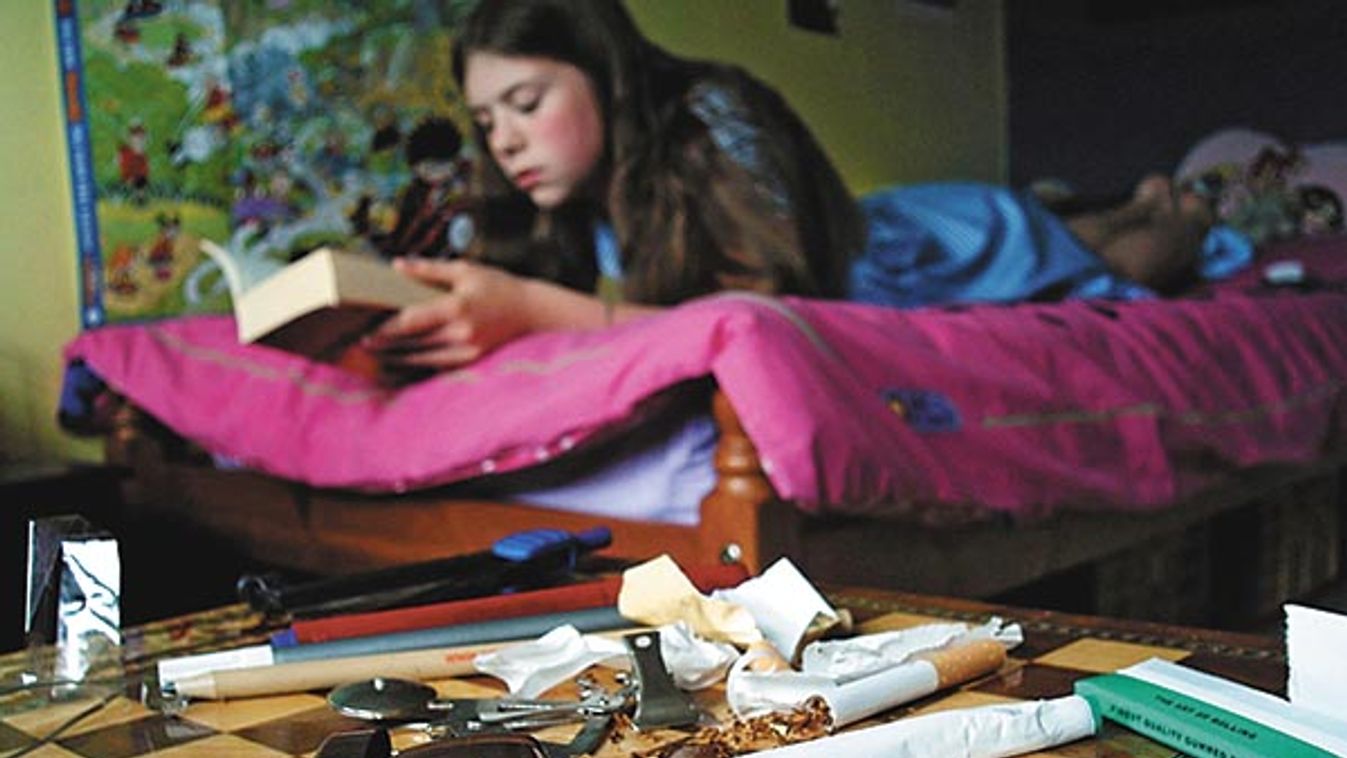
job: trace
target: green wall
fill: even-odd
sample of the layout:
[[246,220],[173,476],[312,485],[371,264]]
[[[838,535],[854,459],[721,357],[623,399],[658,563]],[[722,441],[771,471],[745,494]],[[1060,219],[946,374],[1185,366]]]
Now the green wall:
[[[781,89],[816,132],[855,191],[864,191],[887,183],[956,178],[1000,180],[1006,163],[1001,0],[960,0],[954,13],[932,12],[906,0],[842,0],[841,37],[828,37],[791,29],[785,24],[786,0],[628,0],[641,28],[676,53],[738,62]],[[98,458],[97,445],[63,435],[53,422],[60,384],[60,347],[79,331],[74,241],[50,0],[3,0],[0,4],[0,172],[0,300],[6,313],[0,324],[0,461]]]
[[958,0],[955,12],[934,11],[911,0],[839,0],[841,35],[834,37],[794,29],[786,23],[786,0],[628,0],[628,6],[647,34],[678,54],[737,62],[782,91],[820,139],[855,192],[891,183],[948,179],[1001,180],[1006,162],[1005,103],[1003,68],[1002,0]]
[[53,10],[51,0],[5,0],[0,3],[0,103],[0,300],[5,314],[0,322],[0,462],[68,457],[90,459],[97,449],[86,441],[76,442],[59,431],[54,420],[60,381],[59,348],[79,331],[78,301],[73,228],[56,55]]

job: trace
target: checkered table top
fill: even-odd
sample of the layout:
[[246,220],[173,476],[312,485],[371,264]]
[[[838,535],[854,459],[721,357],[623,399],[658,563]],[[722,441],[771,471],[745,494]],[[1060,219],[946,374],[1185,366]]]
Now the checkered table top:
[[[135,693],[156,658],[263,640],[267,626],[240,606],[214,612],[140,628],[128,634],[121,662],[95,671],[95,676],[119,679],[120,686],[88,686],[75,691],[68,699],[50,701],[44,692],[11,693],[0,700],[0,758],[22,754],[45,758],[171,758],[177,756],[236,756],[240,758],[313,755],[327,735],[368,726],[330,710],[321,692],[219,702],[194,702],[179,716],[164,715],[141,703]],[[1275,691],[1284,680],[1285,664],[1278,641],[1131,622],[1117,622],[870,591],[839,591],[830,596],[837,607],[850,609],[868,630],[891,629],[953,619],[980,622],[995,614],[1023,625],[1026,639],[1000,672],[881,715],[885,721],[921,713],[1000,702],[1058,697],[1070,693],[1075,679],[1125,667],[1154,656]],[[1052,756],[1170,756],[1176,753],[1107,723],[1099,737],[1039,755]],[[443,695],[479,696],[502,692],[496,681],[484,678],[435,682]],[[620,756],[681,735],[654,733],[604,746],[597,756]],[[0,672],[8,683],[23,671],[43,667],[31,654],[18,653],[0,659]],[[699,702],[715,716],[727,715],[719,690],[699,693]],[[414,731],[394,732],[394,745],[403,747],[424,739]],[[561,727],[541,736],[566,741],[569,728]],[[88,714],[61,728],[86,710]]]

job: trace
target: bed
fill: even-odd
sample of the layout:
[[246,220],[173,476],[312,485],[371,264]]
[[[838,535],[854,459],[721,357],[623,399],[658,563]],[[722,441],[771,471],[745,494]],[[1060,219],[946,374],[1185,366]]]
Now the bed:
[[[543,333],[512,343],[472,367],[392,393],[347,373],[267,349],[236,345],[228,318],[204,317],[87,331],[66,347],[67,362],[96,376],[108,460],[130,469],[125,501],[134,513],[190,522],[275,565],[329,575],[471,550],[523,527],[612,528],[614,554],[636,559],[665,551],[687,564],[736,559],[754,569],[787,554],[815,579],[969,597],[1046,601],[1043,592],[1088,594],[1082,610],[1210,623],[1224,614],[1257,615],[1338,575],[1342,479],[1347,439],[1347,237],[1329,236],[1269,247],[1254,269],[1181,299],[1130,303],[1091,301],[897,310],[803,299],[722,294],[601,333]],[[642,449],[668,456],[670,437],[692,442],[681,446],[683,486],[604,474]],[[673,511],[627,505],[651,491],[679,493]],[[1264,281],[1268,264],[1292,260],[1303,275],[1276,285]],[[548,501],[577,471],[600,484]]]

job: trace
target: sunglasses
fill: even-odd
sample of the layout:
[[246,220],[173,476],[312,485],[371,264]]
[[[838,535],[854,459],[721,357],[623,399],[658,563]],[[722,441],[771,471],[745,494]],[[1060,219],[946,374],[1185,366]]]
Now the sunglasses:
[[417,758],[550,758],[550,754],[538,740],[526,734],[493,734],[489,735],[475,735],[428,743],[401,751],[398,757]]
[[[398,758],[555,758],[561,753],[550,751],[538,740],[526,734],[502,733],[456,737],[432,742],[402,750],[397,753]],[[323,741],[315,758],[392,758],[393,752],[388,732],[384,729],[370,729],[335,734]]]

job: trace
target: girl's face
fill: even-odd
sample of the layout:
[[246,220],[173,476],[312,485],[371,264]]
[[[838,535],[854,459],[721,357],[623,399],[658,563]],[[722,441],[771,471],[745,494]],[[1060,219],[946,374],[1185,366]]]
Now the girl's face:
[[487,147],[505,175],[540,208],[554,208],[582,191],[603,158],[605,136],[601,110],[592,82],[577,66],[547,58],[507,56],[488,52],[471,52],[466,58],[463,92],[474,119],[485,136]]

